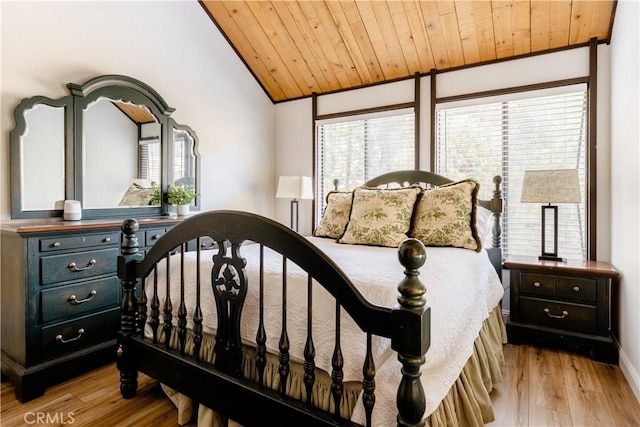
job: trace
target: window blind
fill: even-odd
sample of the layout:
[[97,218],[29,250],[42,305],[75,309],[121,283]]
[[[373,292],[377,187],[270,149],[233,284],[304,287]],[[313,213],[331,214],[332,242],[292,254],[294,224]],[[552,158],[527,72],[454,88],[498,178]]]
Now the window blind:
[[565,93],[540,96],[539,92],[532,92],[527,99],[520,94],[517,99],[480,103],[461,107],[439,104],[436,111],[436,171],[455,180],[470,177],[478,179],[481,184],[481,198],[490,198],[493,190],[492,176],[499,175],[503,177],[503,195],[505,199],[503,218],[503,247],[505,256],[512,255],[537,256],[541,254],[541,205],[520,202],[524,170],[565,169],[578,169],[583,202],[576,204],[558,204],[558,255],[570,259],[583,260],[587,258],[586,220],[586,138],[588,126],[586,85],[573,85]]
[[159,184],[160,182],[160,162],[161,156],[159,139],[153,137],[152,139],[139,141],[139,178],[149,179]]
[[316,217],[318,222],[324,210],[327,193],[334,189],[334,180],[337,180],[339,190],[349,190],[380,174],[399,169],[415,169],[415,116],[413,108],[377,114],[343,117],[338,120],[316,121],[316,201]]
[[174,132],[174,154],[173,158],[174,164],[174,181],[180,178],[185,177],[187,164],[186,163],[188,155],[186,148],[186,142],[184,137],[176,135],[176,132]]

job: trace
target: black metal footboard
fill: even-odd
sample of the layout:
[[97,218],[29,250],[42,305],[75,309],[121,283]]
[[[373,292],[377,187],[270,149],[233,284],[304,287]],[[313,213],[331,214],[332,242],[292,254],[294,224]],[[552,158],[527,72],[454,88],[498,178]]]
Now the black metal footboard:
[[[390,338],[392,347],[403,367],[397,394],[398,426],[424,426],[425,397],[419,375],[430,343],[430,310],[424,298],[425,288],[417,276],[426,259],[424,245],[415,239],[405,240],[398,249],[398,257],[406,276],[398,278],[398,304],[392,307],[380,307],[369,303],[340,268],[325,254],[306,239],[277,222],[251,213],[230,211],[214,211],[193,216],[178,224],[163,236],[144,257],[139,251],[137,240],[138,222],[132,219],[123,223],[122,253],[118,261],[118,273],[123,289],[121,328],[118,338],[118,367],[121,379],[121,392],[124,398],[133,398],[136,392],[138,371],[144,372],[193,399],[244,425],[262,425],[266,415],[280,425],[354,425],[340,414],[340,403],[344,390],[341,333],[341,314],[344,310],[366,335],[366,354],[362,354],[362,400],[368,425],[376,424],[372,418],[375,405],[375,363],[371,342],[373,336]],[[316,354],[312,324],[314,314],[313,287],[320,285],[335,298],[335,335],[330,377],[335,410],[331,413],[314,408],[313,386],[316,379]],[[287,397],[285,388],[291,365],[287,314],[289,310],[287,272],[292,264],[306,273],[307,300],[306,315],[306,340],[302,349],[306,398],[302,401]],[[281,319],[277,353],[281,390],[272,390],[263,384],[267,349],[267,333],[264,322],[265,314],[273,314],[266,305],[263,263],[265,249],[282,255]],[[242,316],[249,287],[256,288],[259,313],[255,345],[257,381],[243,378],[243,344],[241,337]],[[212,363],[202,360],[200,349],[203,338],[203,297],[205,292],[213,293],[216,317],[214,356]],[[158,290],[165,286],[158,278],[157,269],[164,264],[164,276],[168,278],[175,264],[168,257],[178,249],[180,285],[177,296],[170,288],[167,278],[163,297],[158,297]],[[259,246],[260,272],[257,282],[248,280],[243,249],[248,242]],[[194,284],[185,279],[184,263],[187,244],[195,240],[197,270]],[[212,238],[218,248],[206,253],[200,249],[200,238]],[[206,276],[200,271],[201,257],[211,257],[213,268]],[[186,298],[184,290],[195,286],[195,300]],[[186,336],[192,333],[193,351],[186,351]],[[177,345],[169,346],[169,335],[177,330]],[[145,290],[145,280],[153,281],[151,296]],[[144,328],[148,324],[152,332],[145,335]],[[164,333],[164,343],[157,338]]]

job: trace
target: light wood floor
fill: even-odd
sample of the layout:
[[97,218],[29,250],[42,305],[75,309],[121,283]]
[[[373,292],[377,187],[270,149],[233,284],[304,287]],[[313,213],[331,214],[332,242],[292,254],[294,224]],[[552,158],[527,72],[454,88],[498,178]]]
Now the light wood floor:
[[[497,420],[488,426],[640,426],[640,405],[633,395],[618,366],[596,363],[585,357],[560,351],[544,350],[529,346],[505,345],[504,380],[491,392]],[[93,427],[130,426],[175,426],[177,417],[173,404],[163,395],[157,382],[143,375],[139,376],[139,392],[135,399],[125,400],[120,397],[118,373],[114,365],[110,364],[64,383],[48,388],[44,396],[24,404],[16,402],[10,382],[2,383],[0,401],[0,426],[5,427],[32,425],[89,426]],[[37,414],[49,415],[49,423],[37,423]]]

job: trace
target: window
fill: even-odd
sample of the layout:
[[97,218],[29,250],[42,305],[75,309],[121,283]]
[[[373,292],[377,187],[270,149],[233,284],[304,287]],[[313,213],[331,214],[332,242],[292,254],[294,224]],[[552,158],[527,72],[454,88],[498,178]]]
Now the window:
[[169,177],[173,180],[173,184],[183,184],[192,186],[194,185],[193,174],[191,171],[195,170],[194,161],[195,157],[193,154],[193,144],[192,140],[185,131],[178,130],[174,129],[173,134],[174,155],[173,156],[173,177]]
[[324,210],[326,196],[328,192],[334,189],[334,181],[337,180],[339,190],[349,190],[380,174],[401,169],[414,169],[416,164],[415,155],[415,116],[413,108],[393,110],[357,116],[350,116],[316,121],[316,206],[316,218],[318,222]]
[[145,179],[149,179],[158,184],[160,183],[161,144],[159,138],[151,138],[147,139],[142,139],[138,142],[140,146],[139,151],[139,171],[140,169],[139,177]]
[[505,256],[512,255],[537,256],[541,254],[541,205],[520,202],[524,170],[563,169],[578,169],[583,197],[581,204],[558,204],[558,254],[568,259],[585,260],[588,252],[586,235],[586,162],[588,118],[586,85],[580,84],[530,92],[523,92],[496,99],[484,98],[468,101],[437,104],[436,113],[436,172],[455,179],[474,177],[481,182],[481,198],[490,198],[493,190],[492,176],[499,175],[503,177],[503,195],[505,199],[502,242]]

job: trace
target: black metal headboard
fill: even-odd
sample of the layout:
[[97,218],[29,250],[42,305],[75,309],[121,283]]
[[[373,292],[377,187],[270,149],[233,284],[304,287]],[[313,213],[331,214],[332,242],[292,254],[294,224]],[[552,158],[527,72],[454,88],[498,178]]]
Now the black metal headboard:
[[[491,247],[486,248],[491,262],[500,277],[502,272],[502,262],[501,235],[502,231],[501,224],[501,219],[503,203],[501,187],[502,179],[499,175],[493,178],[494,186],[493,197],[489,200],[479,200],[478,205],[489,210],[493,218]],[[440,186],[454,182],[454,180],[448,178],[431,172],[419,170],[400,170],[383,174],[373,178],[365,183],[366,186],[373,187],[377,187],[392,184],[397,184],[401,186],[416,184],[422,184],[428,186]]]

